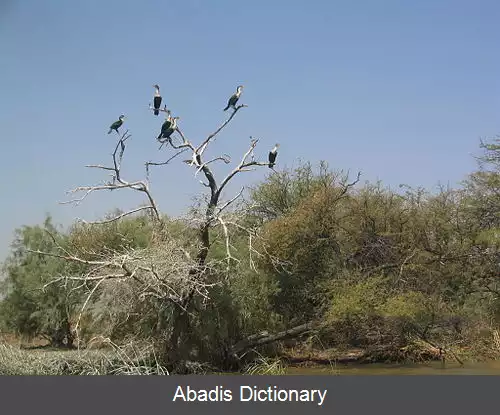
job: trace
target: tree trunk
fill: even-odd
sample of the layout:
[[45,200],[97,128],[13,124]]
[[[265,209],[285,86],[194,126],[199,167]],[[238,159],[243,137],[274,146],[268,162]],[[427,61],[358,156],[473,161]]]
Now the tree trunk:
[[60,326],[56,329],[51,332],[49,336],[50,338],[50,346],[57,348],[73,348],[74,338],[73,334],[71,332],[71,326],[69,321],[67,318],[62,321]]
[[189,314],[179,306],[174,308],[173,317],[173,325],[171,334],[168,341],[165,346],[166,346],[164,353],[166,359],[166,363],[175,365],[183,361],[189,360],[192,346]]
[[[176,306],[174,310],[172,333],[166,345],[167,349],[164,353],[168,363],[174,365],[178,362],[188,360],[192,350],[193,343],[188,310],[191,309],[193,297],[195,293],[193,288],[182,301],[182,306]],[[197,255],[197,266],[190,270],[190,275],[195,278],[199,277],[203,272],[203,266],[205,265],[210,245],[209,232],[209,219],[216,205],[212,200],[207,209],[207,221],[201,227],[199,236],[202,246]]]
[[313,322],[309,322],[275,334],[269,334],[265,332],[259,334],[255,334],[244,339],[234,345],[232,349],[232,354],[236,356],[246,350],[259,346],[288,338],[292,338],[301,335],[305,333],[319,328],[319,323]]

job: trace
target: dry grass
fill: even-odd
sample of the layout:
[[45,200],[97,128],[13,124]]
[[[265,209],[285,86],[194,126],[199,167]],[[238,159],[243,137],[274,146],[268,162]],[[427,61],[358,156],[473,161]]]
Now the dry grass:
[[286,367],[280,358],[267,358],[261,357],[245,369],[245,374],[250,375],[284,375],[286,372]]
[[169,375],[168,370],[159,364],[149,348],[131,345],[120,347],[110,343],[109,349],[95,350],[55,351],[41,350],[24,350],[8,344],[0,344],[0,375]]

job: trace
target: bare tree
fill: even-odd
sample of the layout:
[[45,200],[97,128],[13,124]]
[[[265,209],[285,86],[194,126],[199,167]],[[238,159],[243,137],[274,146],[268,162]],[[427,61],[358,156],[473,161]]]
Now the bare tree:
[[[82,308],[81,316],[85,308],[100,285],[131,280],[138,291],[137,295],[144,297],[152,296],[160,300],[175,304],[172,330],[166,352],[170,360],[181,359],[184,351],[188,351],[186,334],[189,330],[191,310],[195,296],[207,298],[208,290],[215,282],[209,281],[210,269],[207,258],[211,246],[210,229],[219,228],[224,236],[228,265],[232,260],[229,226],[248,233],[251,254],[256,251],[252,246],[252,240],[256,235],[254,230],[246,228],[240,224],[230,208],[243,194],[243,187],[235,196],[223,201],[223,192],[231,181],[240,173],[251,171],[260,166],[268,166],[268,162],[256,161],[254,152],[259,140],[252,139],[250,145],[237,164],[222,179],[218,180],[210,167],[215,162],[231,163],[229,156],[224,155],[205,160],[206,150],[219,134],[245,105],[238,105],[221,125],[197,145],[187,138],[179,127],[175,129],[176,134],[165,140],[158,139],[162,146],[167,143],[178,151],[166,161],[160,162],[149,161],[145,163],[146,171],[146,179],[131,181],[125,179],[121,167],[128,140],[132,137],[127,130],[122,135],[117,132],[118,140],[113,152],[111,165],[87,165],[86,167],[110,172],[111,179],[99,184],[80,186],[66,193],[83,195],[61,203],[79,204],[91,194],[97,191],[127,189],[144,194],[146,203],[142,206],[117,215],[106,220],[89,222],[82,221],[90,226],[117,221],[129,215],[142,211],[149,211],[156,225],[155,230],[169,245],[142,251],[138,250],[123,253],[115,252],[108,252],[101,254],[102,260],[90,261],[76,256],[60,245],[61,253],[56,255],[66,260],[86,264],[89,270],[85,275],[60,277],[57,281],[70,278],[80,280],[82,289],[92,283],[88,296]],[[191,152],[191,159],[183,161],[193,167],[195,177],[201,172],[206,180],[200,182],[209,190],[202,217],[198,218],[198,240],[193,242],[196,254],[192,256],[188,251],[176,245],[166,236],[166,227],[158,206],[151,192],[149,178],[151,167],[166,166],[176,159],[184,152]],[[170,114],[170,110],[165,108],[160,111]],[[39,251],[34,251],[40,254],[55,255]]]

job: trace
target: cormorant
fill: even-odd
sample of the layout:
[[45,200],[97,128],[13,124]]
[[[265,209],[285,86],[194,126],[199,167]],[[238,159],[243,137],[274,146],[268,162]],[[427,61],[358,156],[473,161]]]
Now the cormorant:
[[273,168],[275,163],[278,152],[279,144],[274,145],[276,146],[269,152],[268,160],[269,158],[269,163],[268,167],[271,168]]
[[170,139],[170,137],[176,129],[177,127],[177,120],[181,118],[179,117],[171,117],[169,114],[167,119],[162,126],[162,130],[157,138],[159,140],[163,138]]
[[112,134],[111,133],[114,129],[118,134],[118,129],[120,128],[123,123],[123,121],[125,118],[125,116],[124,115],[120,115],[119,119],[112,124],[109,128],[108,134]]
[[237,87],[237,89],[236,93],[231,96],[225,109],[223,110],[225,111],[231,107],[236,110],[235,106],[239,99],[241,95],[242,91],[244,87],[241,85]]
[[159,115],[159,109],[161,105],[162,99],[161,95],[160,94],[160,87],[156,84],[152,86],[156,89],[153,102],[154,108],[154,115]]
[[161,128],[161,131],[157,138],[159,141],[169,129],[172,123],[172,118],[170,114],[168,114]]

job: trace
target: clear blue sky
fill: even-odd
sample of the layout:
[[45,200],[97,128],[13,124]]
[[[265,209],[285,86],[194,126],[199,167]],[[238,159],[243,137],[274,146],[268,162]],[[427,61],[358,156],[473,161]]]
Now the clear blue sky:
[[[126,191],[91,196],[80,208],[58,205],[69,188],[102,180],[104,174],[83,168],[84,164],[108,162],[114,139],[106,134],[109,125],[123,112],[129,117],[126,122],[133,135],[124,167],[125,179],[142,179],[145,160],[163,160],[154,139],[162,123],[146,109],[153,93],[152,83],[160,83],[165,101],[181,119],[181,127],[192,140],[199,141],[225,118],[222,109],[238,84],[246,85],[242,101],[249,105],[219,138],[211,154],[221,151],[240,157],[252,135],[261,138],[260,154],[264,157],[275,142],[281,142],[280,167],[296,165],[299,158],[316,162],[324,158],[333,168],[362,169],[366,180],[380,180],[391,186],[406,183],[430,188],[440,182],[455,184],[476,167],[470,154],[477,151],[478,138],[500,132],[500,55],[498,50],[500,7],[498,0],[340,1],[281,1],[189,0],[125,1],[1,0],[0,5],[0,181],[0,258],[6,254],[15,227],[41,222],[46,211],[53,214],[57,222],[68,224],[75,216],[92,219],[117,206],[130,209],[143,200]],[[182,211],[201,187],[187,166],[176,164],[153,173],[152,186],[162,210],[175,215]],[[238,184],[248,184],[264,178],[268,170],[239,177]]]

